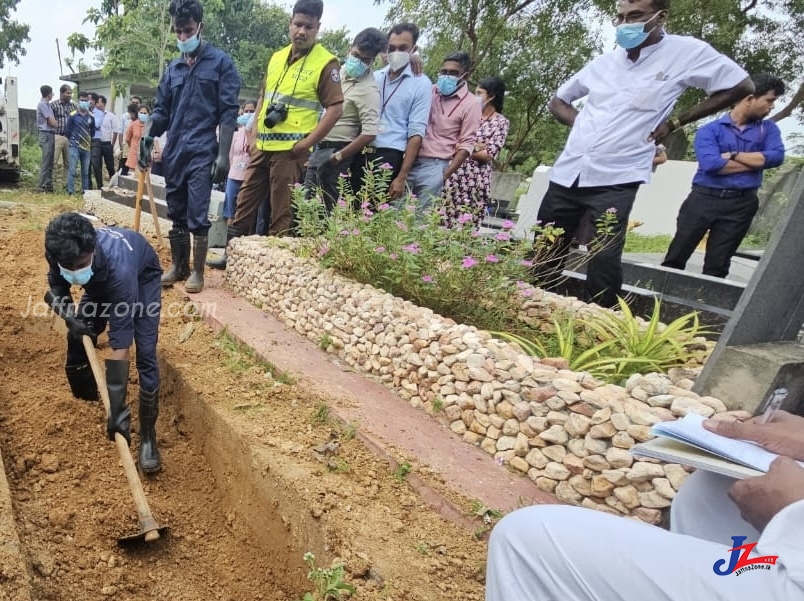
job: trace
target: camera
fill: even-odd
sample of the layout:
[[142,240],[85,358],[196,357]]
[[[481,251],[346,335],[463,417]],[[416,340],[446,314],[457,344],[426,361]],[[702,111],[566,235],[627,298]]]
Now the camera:
[[272,128],[287,118],[288,112],[288,108],[286,104],[279,102],[271,102],[264,118],[264,126],[267,128]]

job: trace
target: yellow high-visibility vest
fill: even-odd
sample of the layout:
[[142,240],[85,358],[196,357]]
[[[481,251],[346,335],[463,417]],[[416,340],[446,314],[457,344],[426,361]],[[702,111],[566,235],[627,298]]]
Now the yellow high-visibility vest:
[[[288,67],[288,61],[292,48],[292,44],[274,53],[270,59],[266,74],[263,105],[257,119],[256,147],[263,151],[282,151],[289,150],[316,127],[322,107],[318,99],[318,87],[320,74],[326,65],[336,57],[317,42],[306,56],[297,60]],[[265,127],[264,120],[272,102],[286,104],[288,111],[287,118],[272,128]]]

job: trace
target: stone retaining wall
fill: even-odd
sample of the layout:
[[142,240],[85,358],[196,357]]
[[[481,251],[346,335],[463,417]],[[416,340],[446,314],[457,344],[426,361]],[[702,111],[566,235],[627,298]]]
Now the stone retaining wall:
[[[288,326],[334,353],[345,363],[375,377],[414,406],[423,408],[446,422],[453,433],[493,455],[497,461],[530,477],[541,489],[555,494],[559,500],[658,524],[688,472],[683,466],[633,459],[628,451],[633,444],[650,439],[650,425],[695,411],[706,416],[726,414],[726,407],[719,399],[701,397],[690,391],[698,370],[675,369],[669,374],[634,375],[625,388],[601,382],[587,374],[569,371],[562,359],[533,360],[516,346],[492,338],[489,333],[451,320],[384,292],[321,269],[317,261],[296,257],[289,248],[295,242],[254,237],[232,240],[225,280],[235,293],[279,317]],[[522,310],[533,317],[548,316],[555,310],[602,310],[577,301],[535,289]]]

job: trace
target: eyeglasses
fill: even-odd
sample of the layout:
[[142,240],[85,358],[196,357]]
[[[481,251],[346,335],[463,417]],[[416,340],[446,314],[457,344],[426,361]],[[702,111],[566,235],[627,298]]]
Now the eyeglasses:
[[374,61],[374,57],[362,56],[352,51],[351,56],[352,56],[356,58],[368,66],[372,65]]
[[457,77],[461,77],[462,73],[458,70],[454,70],[442,69],[437,73],[440,75],[444,75]]
[[612,18],[611,22],[615,27],[624,23],[633,24],[647,22],[651,16],[662,11],[653,11],[648,13],[638,12],[634,12],[623,15],[618,15]]

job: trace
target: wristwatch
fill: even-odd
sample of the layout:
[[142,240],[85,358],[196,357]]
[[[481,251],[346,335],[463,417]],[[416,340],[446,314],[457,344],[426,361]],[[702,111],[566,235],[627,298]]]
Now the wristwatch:
[[341,162],[342,160],[342,153],[341,151],[337,151],[333,153],[332,156],[336,162]]
[[733,151],[735,152],[731,152],[730,156],[730,160],[735,161],[739,153],[738,151]]

